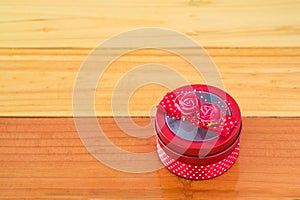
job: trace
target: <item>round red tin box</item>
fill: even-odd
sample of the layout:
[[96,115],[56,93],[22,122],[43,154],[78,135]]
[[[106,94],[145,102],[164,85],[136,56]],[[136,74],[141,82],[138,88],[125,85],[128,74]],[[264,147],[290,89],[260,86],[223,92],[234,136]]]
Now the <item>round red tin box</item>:
[[157,107],[155,126],[156,130],[157,146],[157,151],[160,159],[165,166],[173,173],[181,177],[194,180],[203,180],[216,177],[227,171],[235,162],[239,153],[239,144],[241,129],[241,115],[239,107],[233,98],[228,94],[222,90],[212,86],[196,84],[192,85],[184,86],[167,93],[160,102]]

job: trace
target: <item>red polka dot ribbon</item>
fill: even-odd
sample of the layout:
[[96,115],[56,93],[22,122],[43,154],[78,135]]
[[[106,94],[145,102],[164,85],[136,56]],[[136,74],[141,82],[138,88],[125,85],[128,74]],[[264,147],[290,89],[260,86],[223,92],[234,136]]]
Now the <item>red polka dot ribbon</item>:
[[222,136],[228,136],[237,123],[235,118],[226,114],[228,107],[222,110],[218,103],[214,103],[206,102],[202,103],[199,97],[195,93],[194,91],[187,91],[178,93],[171,92],[167,93],[158,105],[158,109],[160,109],[167,113],[171,117],[188,121],[193,124],[218,134]]

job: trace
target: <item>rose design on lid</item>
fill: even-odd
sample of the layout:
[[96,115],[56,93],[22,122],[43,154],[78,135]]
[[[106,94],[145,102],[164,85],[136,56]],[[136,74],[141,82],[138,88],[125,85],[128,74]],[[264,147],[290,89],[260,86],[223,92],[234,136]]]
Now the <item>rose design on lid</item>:
[[201,105],[201,102],[199,98],[193,93],[183,93],[179,95],[178,95],[175,100],[175,104],[176,108],[180,111],[182,115],[187,116],[191,116],[197,113]]
[[201,122],[207,123],[216,124],[220,123],[223,116],[221,109],[218,104],[215,104],[207,103],[203,105],[202,105],[200,109],[199,116],[199,120],[200,118]]
[[162,110],[169,115],[172,119],[180,119],[185,120],[201,128],[208,129],[213,132],[220,135],[225,136],[229,135],[231,131],[235,126],[237,122],[234,117],[226,114],[226,110],[223,111],[217,103],[207,102],[202,103],[200,98],[197,95],[197,91],[186,91],[179,94],[172,92],[167,93],[158,105],[158,109]]

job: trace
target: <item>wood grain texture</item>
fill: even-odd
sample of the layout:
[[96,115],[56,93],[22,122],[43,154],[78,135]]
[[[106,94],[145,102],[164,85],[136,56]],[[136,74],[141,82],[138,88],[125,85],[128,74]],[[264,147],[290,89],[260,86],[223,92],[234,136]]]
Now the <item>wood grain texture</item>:
[[[235,0],[231,1],[221,0],[200,0],[152,1],[126,0],[98,1],[94,0],[84,1],[42,1],[32,0],[24,2],[19,0],[9,1],[1,1],[0,15],[0,116],[72,116],[72,93],[77,73],[81,65],[87,57],[89,51],[105,40],[118,33],[141,27],[159,27],[172,29],[190,37],[200,44],[206,47],[219,69],[226,90],[235,97],[240,105],[244,116],[300,116],[300,89],[299,85],[300,79],[300,36],[299,31],[300,17],[299,13],[300,1],[271,0],[265,1],[255,0],[251,1]],[[176,70],[191,83],[205,83],[202,77],[193,69],[189,63],[177,56],[164,52],[152,50],[138,51],[122,56],[111,65],[99,83],[96,92],[95,108],[97,116],[112,116],[111,107],[111,96],[118,81],[130,70],[139,65],[151,63],[160,63]],[[137,90],[129,100],[120,99],[116,105],[128,105],[130,111],[119,109],[114,115],[120,116],[148,116],[151,109],[168,89],[154,85],[148,85]],[[166,75],[159,71],[151,71],[141,76],[131,76],[132,80]],[[125,83],[122,90],[114,92],[131,93]],[[188,55],[194,55],[193,49],[187,49]],[[115,54],[112,48],[107,54]],[[168,37],[162,37],[161,40],[168,40]],[[135,81],[127,83],[134,85]]]
[[61,1],[44,1],[32,0],[28,1],[16,0],[1,1],[0,11],[1,15],[0,26],[0,47],[85,47],[92,48],[113,35],[138,27],[160,27],[173,29],[188,35],[204,46],[226,46],[279,47],[298,47],[300,43],[299,29],[300,25],[299,8],[300,10],[300,1],[270,0],[254,0],[250,1],[236,0],[229,1],[225,0],[168,0],[164,1],[156,0],[149,1],[131,0],[119,1],[121,0],[101,1],[94,0],[82,1],[65,0]]
[[[300,141],[298,136],[300,129],[300,11],[300,1],[268,0],[263,1],[259,0],[246,1],[240,0],[167,0],[163,1],[117,0],[106,1],[88,0],[37,1],[3,0],[0,7],[0,199],[182,199],[278,199],[295,200],[300,199]],[[96,160],[85,148],[79,138],[72,116],[72,95],[77,73],[90,51],[102,42],[119,33],[141,27],[155,27],[168,28],[187,35],[206,48],[209,54],[218,67],[226,90],[237,100],[241,108],[243,116],[295,116],[299,118],[243,118],[243,132],[241,142],[241,152],[237,162],[230,171],[215,179],[206,181],[190,181],[176,177],[164,168],[153,172],[137,174],[125,173],[111,168]],[[151,121],[144,116],[153,116],[151,109],[169,89],[155,84],[146,85],[131,92],[128,86],[136,85],[138,80],[159,76],[174,79],[158,70],[150,70],[141,76],[134,75],[118,90],[114,89],[119,80],[132,69],[143,64],[158,63],[175,70],[191,83],[205,83],[203,77],[185,60],[174,54],[153,49],[147,49],[124,54],[110,65],[95,90],[95,111],[101,125],[109,139],[117,146],[130,152],[141,153],[155,151],[155,137],[144,139],[131,137],[120,130],[110,116],[141,116],[133,119],[137,124],[146,125]],[[126,94],[133,92],[129,100],[119,99],[114,106],[128,105],[129,115],[127,109],[118,109],[117,113],[112,114],[111,101],[113,92]],[[112,147],[103,146],[101,152],[113,158]],[[186,47],[186,54],[196,56],[195,50]],[[116,49],[112,48],[107,51],[108,57],[117,53]],[[146,164],[133,159],[135,165]],[[169,40],[167,36],[158,39]],[[61,117],[59,118],[38,118],[41,117]],[[120,118],[126,123],[127,118]],[[21,116],[26,118],[14,118]]]
[[[91,49],[0,49],[0,116],[72,116],[72,94],[78,71]],[[206,48],[209,54],[218,67],[225,89],[229,93],[237,100],[244,116],[300,116],[300,48]],[[133,116],[149,116],[149,110],[158,103],[168,89],[156,84],[150,84],[132,91],[128,88],[138,85],[138,80],[145,79],[151,79],[157,76],[168,79],[174,79],[172,76],[159,70],[152,70],[145,73],[132,75],[119,90],[114,89],[120,80],[124,80],[123,76],[136,67],[144,64],[157,63],[167,66],[182,75],[190,83],[205,83],[203,78],[190,63],[178,56],[164,51],[151,49],[153,50],[140,50],[123,55],[108,67],[95,90],[95,108],[97,116],[112,116],[111,101],[113,93],[122,94],[133,93],[130,99],[117,99],[115,107],[128,104],[129,114]],[[127,109],[117,109],[116,116],[128,116]],[[192,49],[186,49],[188,55],[197,55]],[[116,52],[111,48],[106,54],[112,55]]]
[[[138,174],[126,173],[111,169],[95,159],[83,146],[76,131],[73,118],[0,118],[0,199],[21,199],[25,198],[36,199],[133,199],[139,198],[152,199],[156,198],[165,199],[291,199],[300,199],[300,161],[299,157],[300,151],[300,141],[298,135],[300,128],[300,118],[243,118],[243,129],[241,141],[241,152],[236,164],[226,173],[218,178],[206,181],[190,181],[177,177],[164,168],[153,172]],[[100,123],[106,135],[114,144],[123,149],[133,152],[148,152],[155,151],[155,138],[144,139],[134,138],[122,132],[116,125],[113,118],[98,118]],[[135,122],[140,125],[145,125],[149,123],[149,118],[134,118]],[[103,152],[109,154],[110,150],[103,147]],[[133,164],[137,164],[135,160],[131,160]]]

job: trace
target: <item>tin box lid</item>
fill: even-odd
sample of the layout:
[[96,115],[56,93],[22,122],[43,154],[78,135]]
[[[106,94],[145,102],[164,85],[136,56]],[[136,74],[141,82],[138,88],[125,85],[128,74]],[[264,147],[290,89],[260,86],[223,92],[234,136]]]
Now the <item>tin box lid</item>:
[[193,85],[189,85],[178,88],[166,94],[157,106],[156,119],[156,125],[157,135],[165,146],[178,153],[189,156],[210,156],[216,154],[221,153],[231,146],[236,141],[239,136],[241,128],[241,114],[237,103],[231,96],[224,91],[215,87],[206,85],[197,84]]

